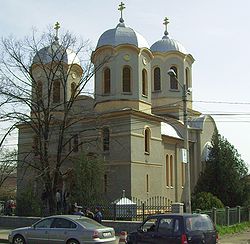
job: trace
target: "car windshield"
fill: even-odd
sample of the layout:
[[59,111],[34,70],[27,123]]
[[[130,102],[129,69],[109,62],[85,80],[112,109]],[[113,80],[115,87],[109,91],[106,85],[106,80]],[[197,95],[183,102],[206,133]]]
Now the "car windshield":
[[186,228],[189,231],[195,231],[199,230],[204,231],[209,231],[214,230],[214,228],[213,224],[211,220],[208,216],[204,215],[201,215],[197,216],[193,216],[187,217],[185,222]]
[[103,225],[102,225],[95,221],[91,219],[86,218],[82,219],[84,218],[78,218],[80,219],[75,219],[75,221],[79,223],[85,227],[85,228],[90,229],[94,229],[103,228]]

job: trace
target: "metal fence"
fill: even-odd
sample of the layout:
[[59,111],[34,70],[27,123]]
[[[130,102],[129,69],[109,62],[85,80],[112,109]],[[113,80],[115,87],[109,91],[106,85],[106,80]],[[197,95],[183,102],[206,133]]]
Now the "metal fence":
[[197,210],[194,212],[203,213],[209,215],[212,219],[215,224],[222,225],[233,225],[238,223],[250,221],[250,207],[242,207],[238,206],[234,208],[231,208],[227,207],[220,209],[213,208],[212,210],[206,211]]

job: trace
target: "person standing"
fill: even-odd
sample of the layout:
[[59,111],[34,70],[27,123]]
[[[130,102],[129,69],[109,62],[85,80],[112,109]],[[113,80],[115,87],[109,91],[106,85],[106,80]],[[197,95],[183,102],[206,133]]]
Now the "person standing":
[[96,207],[95,209],[94,220],[101,224],[102,223],[102,219],[103,217],[99,207]]
[[57,190],[56,195],[56,204],[57,212],[58,214],[61,210],[61,195],[60,190]]

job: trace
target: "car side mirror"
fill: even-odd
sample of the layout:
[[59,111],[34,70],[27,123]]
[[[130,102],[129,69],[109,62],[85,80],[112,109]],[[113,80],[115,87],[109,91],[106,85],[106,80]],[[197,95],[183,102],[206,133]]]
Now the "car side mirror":
[[137,227],[137,231],[140,233],[143,233],[143,229],[140,227],[138,229]]

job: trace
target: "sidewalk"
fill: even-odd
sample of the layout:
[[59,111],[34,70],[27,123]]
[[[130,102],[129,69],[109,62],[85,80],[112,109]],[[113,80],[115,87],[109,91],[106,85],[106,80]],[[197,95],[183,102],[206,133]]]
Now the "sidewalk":
[[8,243],[8,235],[10,231],[10,229],[0,229],[0,244],[4,243]]

